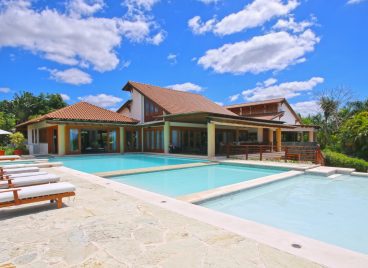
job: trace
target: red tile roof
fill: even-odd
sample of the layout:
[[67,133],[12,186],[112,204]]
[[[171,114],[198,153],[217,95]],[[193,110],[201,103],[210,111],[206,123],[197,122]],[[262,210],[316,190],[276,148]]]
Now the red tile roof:
[[98,122],[121,123],[138,123],[135,119],[130,118],[118,113],[102,108],[86,102],[80,102],[66,107],[44,115],[20,124],[17,126],[26,125],[42,121],[50,119],[50,120],[57,119],[62,120],[85,121]]
[[263,100],[265,101],[250,102],[238,104],[233,105],[225,106],[225,108],[234,108],[243,107],[259,105],[269,104],[276,103],[281,103],[287,100],[284,98],[276,98],[278,99]]
[[170,114],[178,114],[194,112],[205,112],[221,114],[230,115],[236,115],[236,114],[217,104],[203,96],[198,94],[170,89],[136,82],[129,81],[124,87],[123,89],[130,92],[132,88],[136,89],[139,92],[153,101]]

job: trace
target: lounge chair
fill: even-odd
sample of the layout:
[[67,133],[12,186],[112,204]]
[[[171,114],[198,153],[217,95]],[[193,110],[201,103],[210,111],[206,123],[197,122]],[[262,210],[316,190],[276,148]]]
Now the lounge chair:
[[9,176],[11,178],[28,177],[31,176],[36,176],[49,174],[48,172],[40,171],[36,172],[32,172],[20,173],[5,175],[5,176]]
[[5,175],[16,174],[23,173],[34,172],[38,172],[39,170],[39,168],[37,167],[25,167],[23,168],[0,168],[0,175]]
[[57,201],[57,208],[62,208],[62,198],[66,197],[75,196],[75,186],[70,183],[66,182],[61,182],[57,183],[48,184],[26,187],[0,190],[0,208],[4,207],[15,206],[26,204],[39,202],[44,201]]
[[0,160],[12,160],[10,161],[20,159],[20,156],[16,155],[2,155],[4,156],[0,156]]
[[51,183],[55,183],[59,181],[60,181],[60,176],[59,176],[52,174],[47,174],[43,175],[23,177],[14,178],[6,176],[1,180],[0,181],[0,189],[4,189],[17,187],[21,187],[38,185]]

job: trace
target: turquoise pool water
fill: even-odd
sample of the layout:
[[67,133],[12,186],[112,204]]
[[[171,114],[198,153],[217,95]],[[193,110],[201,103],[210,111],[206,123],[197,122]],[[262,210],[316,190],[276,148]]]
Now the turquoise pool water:
[[245,166],[225,165],[214,165],[199,167],[156,172],[130,175],[112,177],[113,180],[130,185],[145,189],[154,192],[170,196],[180,196],[215,188],[244,181],[255,179],[261,177],[279,173],[287,171],[284,169],[276,169],[249,167]]
[[202,203],[202,206],[236,216],[276,227],[353,250],[368,254],[368,234],[367,230],[368,212],[368,178],[343,175],[333,179],[326,177],[303,175],[294,178],[274,183]]
[[200,159],[183,158],[152,155],[146,154],[125,154],[123,155],[100,155],[86,156],[64,157],[57,157],[48,159],[51,162],[63,162],[64,166],[88,173],[106,172],[111,171],[144,168],[160,166],[171,165],[185,164],[199,162],[206,162],[206,160]]

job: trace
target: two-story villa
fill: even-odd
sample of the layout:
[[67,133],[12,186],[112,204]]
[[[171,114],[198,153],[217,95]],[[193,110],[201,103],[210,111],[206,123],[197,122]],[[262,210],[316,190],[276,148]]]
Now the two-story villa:
[[[32,154],[77,154],[100,153],[148,152],[207,155],[209,158],[222,153],[226,144],[267,144],[276,145],[276,150],[281,150],[282,133],[308,131],[310,141],[314,140],[313,127],[300,126],[300,119],[284,99],[277,103],[271,101],[273,109],[264,103],[251,106],[243,105],[223,107],[199,94],[190,93],[129,81],[122,89],[131,93],[131,98],[119,108],[117,112],[110,111],[84,102],[80,102],[18,125],[17,128],[24,131],[27,135],[29,148]],[[293,115],[294,121],[289,121],[289,113]]]

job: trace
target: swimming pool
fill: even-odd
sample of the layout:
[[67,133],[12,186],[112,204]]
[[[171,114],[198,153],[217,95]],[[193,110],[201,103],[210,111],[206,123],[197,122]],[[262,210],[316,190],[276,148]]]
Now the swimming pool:
[[207,160],[202,159],[198,159],[174,157],[144,154],[125,154],[123,155],[98,155],[63,157],[57,157],[48,159],[51,162],[63,162],[64,166],[84,172],[91,173],[106,172],[111,171],[155,167],[159,166],[174,165],[184,164],[200,162],[207,162]]
[[148,173],[111,177],[112,180],[158,193],[175,197],[203,191],[258,178],[287,171],[286,169],[274,169],[220,164],[198,167]]
[[367,230],[368,210],[368,178],[346,175],[342,175],[334,179],[318,176],[306,175],[296,177],[247,190],[201,203],[202,206],[246,219],[269,225],[353,250],[368,254],[368,234]]

